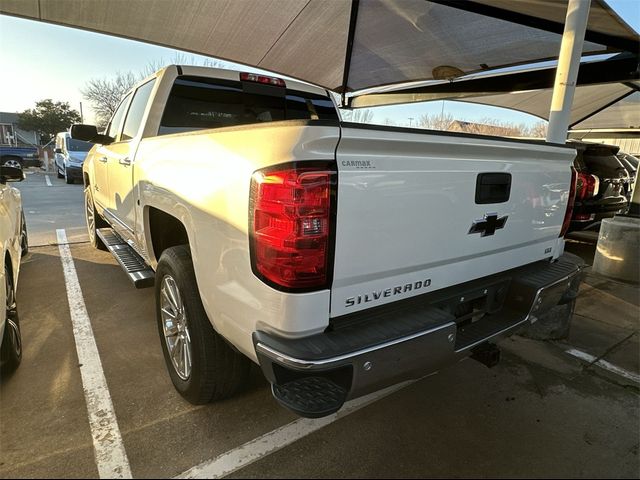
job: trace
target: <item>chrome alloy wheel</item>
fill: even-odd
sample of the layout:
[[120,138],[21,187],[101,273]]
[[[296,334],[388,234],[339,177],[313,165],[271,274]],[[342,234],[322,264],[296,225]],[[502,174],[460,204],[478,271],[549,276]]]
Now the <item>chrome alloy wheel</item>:
[[13,159],[9,159],[3,163],[3,166],[16,168],[21,169],[22,169],[22,166],[19,161]]
[[162,280],[161,288],[160,303],[162,326],[168,352],[175,371],[182,380],[188,380],[191,374],[192,364],[192,354],[190,334],[187,323],[185,309],[181,297],[179,289],[174,279],[169,275],[165,275]]
[[12,282],[6,269],[5,270],[6,302],[6,326],[5,335],[9,336],[12,347],[17,357],[21,357],[21,351],[22,347],[21,342],[21,335],[19,325],[16,323],[15,318],[16,305],[15,294]]
[[87,227],[91,242],[93,245],[95,242],[95,213],[93,201],[92,197],[89,190],[90,187],[87,187],[85,191],[85,211]]

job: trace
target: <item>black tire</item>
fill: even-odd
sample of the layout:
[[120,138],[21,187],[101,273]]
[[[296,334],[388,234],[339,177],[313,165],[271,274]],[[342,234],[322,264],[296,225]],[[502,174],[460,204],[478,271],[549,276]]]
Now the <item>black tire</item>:
[[68,171],[65,167],[64,176],[64,177],[66,184],[73,184],[74,182],[74,178],[68,174]]
[[22,256],[25,256],[28,252],[28,235],[26,222],[24,214],[22,211],[21,216],[21,236],[20,240],[21,246]]
[[[199,295],[189,246],[183,245],[163,250],[156,273],[155,291],[157,324],[166,365],[174,387],[186,400],[193,404],[202,404],[230,397],[240,390],[247,382],[250,369],[250,360],[243,355],[233,350],[213,328],[206,314]],[[179,292],[184,310],[184,322],[188,329],[187,334],[190,339],[191,368],[189,378],[183,379],[177,372],[171,359],[163,327],[163,320],[161,314],[161,289],[166,278],[172,279]]]
[[0,347],[0,374],[6,375],[14,372],[18,367],[22,358],[22,341],[20,329],[19,320],[15,298],[15,291],[12,278],[5,264],[5,269],[6,307],[6,317],[4,333]]
[[60,168],[59,168],[56,163],[56,168],[57,178],[60,179],[64,178],[64,174],[61,172]]
[[[90,242],[93,247],[100,250],[107,250],[107,248],[97,235],[97,229],[109,227],[107,223],[99,214],[96,210],[92,195],[91,189],[89,185],[87,185],[84,190],[85,194],[85,216]],[[93,223],[90,221],[89,214],[90,216],[89,209],[93,212]]]

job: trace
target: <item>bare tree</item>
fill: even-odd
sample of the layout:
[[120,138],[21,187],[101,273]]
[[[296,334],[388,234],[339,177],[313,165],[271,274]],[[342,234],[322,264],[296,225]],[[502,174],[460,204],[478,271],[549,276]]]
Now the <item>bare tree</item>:
[[436,130],[448,130],[450,126],[454,120],[454,118],[451,114],[447,113],[442,115],[438,114],[425,114],[420,116],[417,121],[417,127],[422,128]]
[[341,116],[343,121],[358,123],[371,123],[374,116],[374,112],[370,109],[353,109],[355,110],[341,109]]
[[541,121],[529,127],[527,135],[532,137],[541,138],[546,138],[547,134],[548,127],[548,123],[544,121]]
[[200,60],[181,52],[175,52],[173,58],[168,61],[163,57],[158,59],[149,61],[147,65],[141,70],[139,75],[140,79],[146,78],[161,69],[169,65],[190,65],[207,67],[212,68],[219,68],[226,69],[230,68],[228,62],[212,58],[207,58]]
[[456,119],[449,113],[443,115],[435,114],[424,114],[418,120],[417,125],[422,128],[437,130],[454,131],[482,135],[500,136],[509,137],[521,137],[525,136],[538,137],[545,137],[547,128],[546,122],[540,122],[530,126],[523,123],[519,124],[490,117],[486,117],[482,118],[478,121],[470,121],[463,119]]
[[97,127],[104,128],[115,111],[122,97],[137,81],[138,77],[131,72],[117,72],[114,78],[96,78],[89,80],[81,91],[84,98],[90,102],[95,114]]
[[174,57],[168,61],[162,58],[151,61],[137,73],[131,72],[117,72],[114,77],[93,78],[87,82],[81,92],[84,98],[89,101],[95,113],[96,124],[100,128],[104,128],[107,124],[125,93],[139,81],[170,64],[195,65],[218,68],[229,68],[227,63],[216,59],[208,59],[200,60],[180,52],[176,52]]

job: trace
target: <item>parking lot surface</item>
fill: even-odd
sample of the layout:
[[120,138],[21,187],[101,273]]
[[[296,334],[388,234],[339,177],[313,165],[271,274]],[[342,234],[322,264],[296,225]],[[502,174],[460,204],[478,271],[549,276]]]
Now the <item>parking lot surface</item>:
[[[639,304],[638,288],[588,273],[579,296],[570,336],[566,341],[542,342],[515,336],[502,342],[502,362],[491,370],[469,359],[436,374],[347,406],[342,413],[324,420],[301,420],[277,405],[257,366],[246,389],[235,398],[203,406],[189,405],[174,390],[164,365],[156,324],[152,289],[135,290],[109,253],[93,249],[87,242],[84,226],[81,185],[67,185],[53,176],[34,171],[20,186],[30,235],[31,253],[24,259],[17,292],[24,348],[22,365],[12,377],[2,379],[0,390],[0,477],[99,477],[101,458],[94,454],[94,441],[72,324],[68,287],[55,231],[64,229],[116,418],[131,474],[135,477],[209,476],[250,477],[372,477],[603,477],[636,478],[640,475],[639,444],[640,419]],[[577,241],[567,246],[588,260],[595,245]]]

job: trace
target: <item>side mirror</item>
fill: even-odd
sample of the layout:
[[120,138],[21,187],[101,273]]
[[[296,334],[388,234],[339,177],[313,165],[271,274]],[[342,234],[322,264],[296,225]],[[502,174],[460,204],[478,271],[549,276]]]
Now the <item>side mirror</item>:
[[72,124],[70,131],[71,138],[87,142],[98,143],[98,144],[107,145],[113,143],[114,139],[107,135],[99,134],[96,126],[83,124]]
[[55,148],[54,153],[62,154],[63,153],[61,148]]
[[8,182],[19,182],[24,180],[25,178],[24,172],[20,168],[5,166],[0,166],[0,183],[4,184]]

